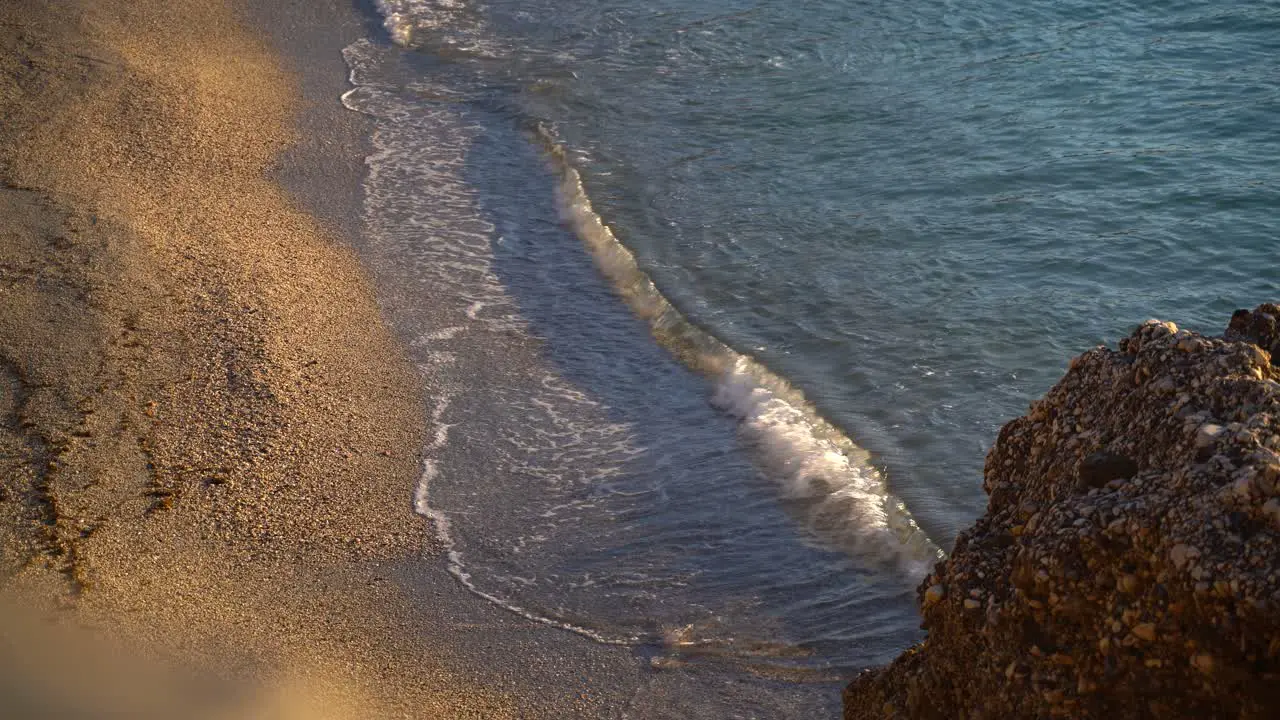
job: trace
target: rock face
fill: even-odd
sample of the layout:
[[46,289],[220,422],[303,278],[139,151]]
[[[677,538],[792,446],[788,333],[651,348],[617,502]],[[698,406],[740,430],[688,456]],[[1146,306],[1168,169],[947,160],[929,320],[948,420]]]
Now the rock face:
[[1280,382],[1271,354],[1280,352],[1280,306],[1269,304],[1236,313],[1224,338],[1207,338],[1155,320],[1139,327],[1114,351],[1100,347],[1076,357],[1064,378],[1024,416],[1004,426],[986,461],[984,487],[990,497],[986,514],[958,538],[953,552],[919,587],[927,639],[884,668],[863,673],[845,691],[845,718],[945,718],[1280,717]]

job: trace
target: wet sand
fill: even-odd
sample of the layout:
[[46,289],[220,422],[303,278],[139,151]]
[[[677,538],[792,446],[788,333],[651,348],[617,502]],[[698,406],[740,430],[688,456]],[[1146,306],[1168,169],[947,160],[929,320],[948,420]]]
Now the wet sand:
[[[352,252],[335,240],[341,223],[321,224],[267,176],[296,135],[301,88],[236,4],[190,0],[21,0],[0,5],[0,396],[0,559],[7,605],[0,629],[4,703],[32,717],[60,715],[81,706],[142,716],[497,717],[513,716],[514,700],[448,670],[433,650],[430,619],[392,577],[405,562],[431,551],[429,528],[409,507],[424,427],[419,382],[378,311],[368,279]],[[123,671],[169,661],[221,683],[211,690],[158,682],[173,670]],[[106,674],[109,666],[127,678],[100,692],[83,678]],[[92,664],[95,652],[115,659],[118,644],[130,649],[131,659]],[[65,636],[44,624],[93,629]],[[91,669],[72,674],[71,658]]]
[[[593,640],[513,614],[465,590],[447,571],[447,557],[431,545],[423,554],[383,567],[401,588],[418,623],[409,630],[429,639],[431,653],[466,685],[488,688],[514,703],[517,718],[548,718],[691,717],[681,693],[701,691],[700,679],[654,671],[643,648],[602,645]],[[371,0],[252,0],[247,15],[253,25],[264,29],[279,59],[301,90],[296,120],[297,140],[276,158],[268,172],[301,206],[353,247],[369,273],[384,316],[405,345],[420,335],[423,308],[434,299],[417,295],[403,284],[402,258],[382,252],[365,235],[363,224],[363,188],[373,122],[341,105],[340,97],[351,88],[342,49],[361,38],[390,44]],[[406,503],[418,482],[417,472],[406,483]],[[439,384],[439,378],[427,377],[427,385]],[[428,423],[429,437],[439,429]]]
[[705,677],[653,671],[641,649],[605,645],[513,615],[470,594],[451,577],[427,521],[411,511],[429,414],[419,378],[396,338],[396,322],[408,323],[391,268],[361,245],[362,190],[369,126],[337,101],[348,87],[341,48],[360,37],[379,37],[380,23],[364,0],[17,0],[0,5],[0,548],[0,704],[13,717],[597,718],[686,716],[684,700],[705,693]]

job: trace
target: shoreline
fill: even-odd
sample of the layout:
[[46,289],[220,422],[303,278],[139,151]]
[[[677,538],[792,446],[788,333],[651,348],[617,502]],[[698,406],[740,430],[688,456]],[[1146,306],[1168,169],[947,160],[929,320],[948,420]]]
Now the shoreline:
[[[372,150],[373,118],[344,107],[340,97],[353,88],[342,50],[359,39],[391,44],[378,12],[370,0],[250,0],[247,10],[255,25],[266,28],[274,49],[303,92],[296,121],[303,136],[280,155],[268,172],[298,204],[333,229],[353,248],[370,277],[384,319],[405,348],[421,334],[424,308],[446,305],[428,290],[406,281],[399,259],[366,236],[363,201],[367,157]],[[435,551],[397,563],[389,571],[417,615],[430,621],[425,630],[441,663],[472,684],[493,689],[516,701],[516,717],[614,718],[621,708],[645,707],[642,698],[656,680],[648,658],[629,647],[604,645],[572,632],[537,622],[472,593],[452,576],[445,553]],[[421,477],[416,471],[403,500],[410,503]],[[438,416],[428,422],[428,436],[437,433]],[[422,378],[429,387],[441,381],[436,376]]]
[[[429,620],[395,579],[396,567],[419,558],[432,542],[427,524],[409,506],[425,422],[418,379],[379,313],[367,273],[334,236],[351,228],[323,217],[330,230],[296,208],[294,199],[266,175],[289,172],[279,155],[298,139],[302,89],[237,6],[184,2],[14,3],[3,9],[1,107],[8,141],[0,159],[6,238],[1,276],[5,488],[2,500],[5,590],[9,600],[148,655],[235,683],[217,699],[135,688],[109,700],[140,716],[248,711],[274,716],[341,717],[399,716],[506,717],[515,713],[510,696],[475,686],[434,659]],[[31,641],[5,645],[5,665],[17,668],[0,691],[34,716],[104,699],[66,677],[61,691],[44,693],[28,678],[51,675],[25,663]],[[75,635],[47,643],[55,656],[87,657],[96,641]]]
[[[431,414],[423,377],[406,354],[418,310],[439,300],[398,284],[396,262],[363,239],[363,182],[373,123],[338,102],[350,86],[341,50],[355,39],[384,36],[362,0],[228,0],[223,3],[23,0],[0,9],[0,116],[8,141],[0,150],[0,254],[0,461],[7,474],[0,500],[0,668],[0,699],[39,718],[77,707],[135,717],[284,717],[613,718],[624,712],[664,718],[717,682],[708,671],[669,672],[655,669],[648,648],[606,645],[527,619],[473,595],[453,578],[427,521],[412,510]],[[46,648],[47,663],[31,662],[34,647]],[[28,633],[49,619],[61,628]]]

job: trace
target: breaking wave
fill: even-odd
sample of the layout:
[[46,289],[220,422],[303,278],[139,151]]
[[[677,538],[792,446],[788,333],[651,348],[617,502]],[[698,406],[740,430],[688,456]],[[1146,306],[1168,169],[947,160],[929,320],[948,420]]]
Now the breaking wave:
[[576,169],[552,131],[539,124],[534,134],[560,177],[559,193],[565,220],[586,245],[600,270],[635,314],[647,322],[656,340],[687,366],[708,378],[713,386],[712,404],[737,420],[742,434],[751,442],[758,462],[778,484],[781,494],[809,528],[822,539],[867,560],[898,562],[915,578],[945,555],[922,531],[901,501],[889,492],[882,472],[871,463],[870,455],[819,414],[798,389],[753,358],[736,351],[686,318],[661,292],[595,210]]

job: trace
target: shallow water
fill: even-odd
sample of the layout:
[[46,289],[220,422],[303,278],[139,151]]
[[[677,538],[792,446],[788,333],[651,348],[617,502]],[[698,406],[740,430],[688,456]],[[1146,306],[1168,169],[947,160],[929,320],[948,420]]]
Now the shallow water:
[[477,593],[524,615],[608,642],[633,645],[638,656],[697,686],[703,673],[730,673],[751,689],[672,716],[797,717],[834,706],[834,679],[893,656],[918,636],[911,586],[982,508],[981,460],[997,429],[1060,376],[1069,357],[1154,315],[1217,332],[1233,309],[1280,297],[1280,276],[1273,264],[1280,151],[1280,10],[1267,3],[786,3],[462,2],[383,1],[392,43],[373,39],[347,49],[355,88],[343,101],[376,119],[365,219],[374,248],[395,267],[394,290],[411,317],[415,356],[432,384],[437,431],[418,501],[451,541],[455,574]]

